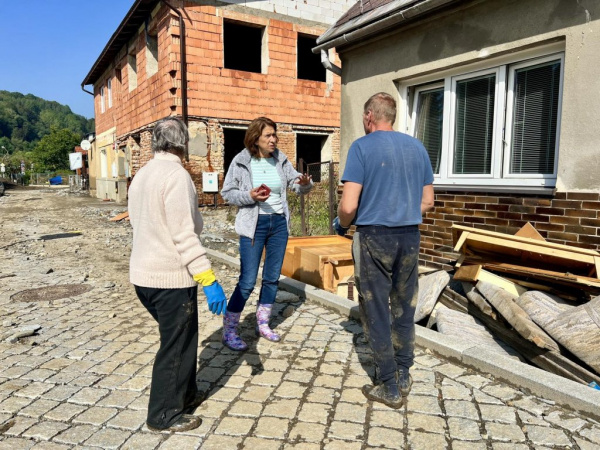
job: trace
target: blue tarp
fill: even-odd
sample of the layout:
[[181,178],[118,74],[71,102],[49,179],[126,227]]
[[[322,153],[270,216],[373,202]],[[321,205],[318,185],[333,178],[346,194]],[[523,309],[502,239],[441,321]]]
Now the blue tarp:
[[55,176],[57,177],[50,178],[49,181],[50,185],[58,185],[62,184],[62,177],[60,176]]

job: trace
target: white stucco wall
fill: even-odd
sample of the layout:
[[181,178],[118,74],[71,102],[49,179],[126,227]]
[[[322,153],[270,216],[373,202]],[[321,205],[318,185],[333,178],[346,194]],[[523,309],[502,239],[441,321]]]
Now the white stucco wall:
[[264,11],[286,15],[300,19],[313,21],[328,24],[334,24],[357,0],[222,0],[223,3],[233,4],[261,10]]
[[398,86],[407,80],[455,67],[466,66],[476,61],[493,63],[509,55],[541,47],[552,42],[561,48],[565,55],[557,182],[556,186],[559,191],[600,191],[600,82],[600,2],[596,0],[490,0],[463,4],[459,8],[400,29],[395,33],[348,48],[338,48],[342,62],[341,162],[345,163],[346,151],[352,141],[363,134],[361,116],[363,104],[370,95],[382,90],[398,97]]

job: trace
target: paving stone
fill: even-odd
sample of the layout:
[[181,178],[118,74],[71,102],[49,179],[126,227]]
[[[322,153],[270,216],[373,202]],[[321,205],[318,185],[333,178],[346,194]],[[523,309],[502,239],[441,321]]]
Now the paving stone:
[[123,383],[119,387],[120,389],[137,391],[140,392],[144,390],[149,387],[151,383],[151,378],[149,377],[137,376]]
[[217,383],[220,386],[224,386],[238,390],[238,394],[247,384],[249,378],[235,375],[225,375],[218,380]]
[[123,410],[114,417],[107,422],[107,426],[117,428],[134,431],[140,428],[145,423],[147,415],[147,411]]
[[264,416],[272,416],[291,419],[296,416],[296,412],[300,404],[300,400],[277,399],[265,406],[263,413]]
[[22,433],[22,436],[25,437],[43,440],[45,441],[49,440],[54,436],[69,427],[67,424],[61,422],[49,421],[45,421],[43,422],[39,422],[35,424]]
[[72,446],[61,444],[59,444],[51,442],[39,442],[37,443],[31,447],[31,450],[70,450]]
[[355,403],[363,405],[368,401],[364,395],[361,390],[353,388],[343,388],[341,394],[340,401],[348,403]]
[[52,389],[55,385],[53,384],[41,382],[34,382],[29,384],[15,393],[16,396],[20,396],[29,398],[34,399],[38,398],[48,391]]
[[127,407],[129,405],[136,399],[140,396],[139,392],[131,391],[119,391],[110,393],[109,395],[98,402],[96,406],[101,406],[123,408]]
[[[162,438],[159,434],[151,433],[136,433],[131,436],[123,445],[120,450],[152,450],[157,448],[162,439]],[[189,447],[180,447],[178,450],[184,449]],[[194,448],[193,446],[188,448]]]
[[254,402],[240,401],[236,401],[233,405],[227,414],[234,416],[251,417],[259,417],[262,413],[262,406]]
[[26,417],[22,417],[18,416],[13,419],[14,423],[9,429],[5,430],[3,434],[9,436],[18,436],[38,422],[37,420],[32,418]]
[[209,435],[202,443],[202,450],[217,450],[232,449],[236,449],[241,440],[239,437],[235,437],[220,435]]
[[452,442],[452,450],[487,450],[487,444],[485,441],[475,442],[455,441]]
[[298,383],[283,381],[279,387],[275,390],[274,395],[285,398],[291,398],[293,399],[302,397],[308,386],[304,386]]
[[301,422],[306,422],[308,423],[313,422],[325,424],[327,423],[329,415],[331,409],[330,405],[326,404],[316,403],[304,403],[298,415],[298,420]]
[[30,398],[24,397],[10,397],[0,403],[0,413],[6,413],[15,414],[24,408],[28,405],[34,401]]
[[[416,413],[408,413],[407,416],[408,428],[421,431],[436,433],[440,434],[444,434],[446,429],[446,423],[443,418],[439,417]],[[403,422],[399,422],[398,427],[401,427],[402,423]]]
[[588,428],[581,430],[579,434],[589,440],[599,445],[600,445],[600,426],[593,426],[590,428]]
[[407,399],[407,407],[408,411],[417,412],[434,415],[441,415],[442,411],[439,405],[437,397],[426,396],[416,395],[410,395]]
[[100,389],[87,387],[80,390],[67,400],[71,403],[86,405],[93,405],[97,402],[103,397],[109,394],[110,391],[107,389]]
[[444,436],[439,434],[426,433],[418,431],[410,430],[408,434],[407,440],[409,448],[417,450],[440,450],[447,449],[448,445]]
[[215,418],[220,417],[225,410],[229,407],[228,403],[216,401],[210,399],[206,400],[198,407],[195,413],[203,417],[211,417]]
[[98,431],[98,427],[95,427],[91,425],[72,425],[54,437],[53,440],[60,443],[71,444],[75,445],[81,443],[89,438],[93,434]]
[[363,447],[361,442],[349,442],[337,440],[330,440],[325,442],[324,450],[359,450]]
[[226,402],[230,402],[240,395],[239,389],[221,387],[210,391],[209,398],[213,400]]
[[44,416],[46,419],[67,422],[77,415],[81,413],[87,409],[87,407],[80,405],[65,403],[61,403],[55,408],[45,413]]
[[571,444],[571,443],[566,434],[562,430],[551,428],[532,425],[527,425],[524,427],[528,438],[534,445],[545,445],[552,446],[556,445],[561,446],[566,446]]
[[528,396],[514,401],[510,403],[519,408],[527,411],[534,415],[539,417],[543,415],[547,411],[551,408],[551,406]]
[[[244,400],[257,402],[262,403],[266,401],[270,396],[273,392],[273,388],[260,386],[250,385],[246,389],[239,397]],[[298,397],[292,396],[293,399]]]
[[382,447],[395,449],[403,447],[404,441],[404,435],[399,431],[386,428],[372,427],[368,430],[368,439],[367,441],[368,445],[376,447]]
[[520,392],[513,388],[509,386],[503,384],[497,383],[492,383],[480,389],[485,393],[499,399],[506,401],[511,400],[515,398],[520,395]]
[[159,448],[162,450],[167,450],[196,449],[200,448],[202,442],[201,438],[179,434],[174,434],[169,436],[166,440],[162,442]]
[[493,442],[492,445],[493,450],[529,450],[529,446],[524,444],[507,443],[503,443]]
[[477,389],[473,389],[473,396],[478,404],[487,404],[504,405],[505,403],[501,400],[497,398],[487,394]]
[[461,418],[448,418],[448,425],[451,439],[470,441],[477,441],[481,439],[481,435],[478,422]]
[[362,425],[361,427],[354,423],[343,422],[337,421],[333,421],[330,426],[328,433],[329,438],[354,441],[362,441],[365,437]]
[[339,402],[336,407],[335,410],[334,420],[339,421],[346,421],[351,422],[364,423],[366,416],[366,410],[365,406]]
[[220,434],[232,435],[237,436],[246,436],[254,424],[256,422],[252,419],[232,417],[225,417],[220,423],[215,430],[215,433]]
[[484,386],[490,383],[489,379],[480,375],[470,374],[468,375],[462,376],[456,379],[456,381],[469,386],[480,389]]
[[588,441],[578,437],[574,437],[574,439],[577,444],[581,450],[598,450],[599,447],[598,444]]
[[451,379],[455,380],[459,377],[466,374],[466,369],[459,366],[447,363],[435,366],[435,371],[442,374]]
[[568,413],[563,413],[559,411],[554,411],[546,416],[545,415],[545,420],[551,423],[567,430],[572,433],[578,431],[588,424],[586,421],[572,415]]
[[131,432],[114,429],[106,428],[98,431],[84,442],[85,445],[100,447],[104,449],[117,449],[131,436]]
[[484,421],[492,421],[506,423],[516,423],[516,417],[514,408],[506,406],[494,405],[479,405],[481,416]]
[[525,436],[522,430],[518,425],[514,424],[505,424],[490,422],[485,424],[488,437],[494,441],[509,442],[516,443],[526,441]]
[[10,438],[0,442],[0,450],[29,450],[36,443],[28,439]]
[[325,436],[326,431],[326,427],[323,425],[313,423],[299,422],[292,428],[289,437],[290,440],[296,440],[298,439],[302,441],[320,443],[322,442]]
[[335,399],[335,395],[336,391],[332,389],[320,388],[311,388],[307,397],[307,401],[313,403],[318,403],[333,404]]
[[263,417],[258,420],[258,423],[254,431],[254,435],[258,437],[265,438],[283,439],[288,432],[289,420],[269,417]]
[[42,416],[49,411],[56,407],[59,403],[55,401],[51,400],[40,399],[33,402],[27,406],[20,410],[18,414],[31,417],[38,418]]
[[103,424],[116,415],[119,411],[115,408],[97,407],[91,407],[81,414],[76,417],[71,421],[74,423],[78,423],[94,425],[98,426]]

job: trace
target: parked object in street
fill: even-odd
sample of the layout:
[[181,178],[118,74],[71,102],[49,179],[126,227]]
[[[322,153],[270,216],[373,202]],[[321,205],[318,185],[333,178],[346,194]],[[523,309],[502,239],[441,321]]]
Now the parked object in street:
[[239,235],[239,249],[241,264],[241,271],[239,281],[228,303],[223,324],[223,345],[237,351],[247,350],[248,346],[237,333],[237,329],[241,313],[256,284],[259,266],[264,250],[265,256],[262,275],[262,282],[256,315],[257,323],[256,334],[270,341],[280,341],[279,335],[270,328],[269,323],[288,240],[290,215],[287,199],[287,189],[301,195],[309,192],[313,184],[310,176],[298,173],[285,155],[277,149],[277,126],[272,120],[265,117],[259,117],[251,122],[245,134],[244,143],[246,147],[234,157],[227,172],[221,194],[226,201],[238,207],[235,225],[236,231]]

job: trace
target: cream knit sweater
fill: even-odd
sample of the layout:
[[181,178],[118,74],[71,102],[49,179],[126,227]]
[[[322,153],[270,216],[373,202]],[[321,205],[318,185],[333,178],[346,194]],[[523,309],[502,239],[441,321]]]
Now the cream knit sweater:
[[130,220],[133,230],[133,244],[130,262],[130,282],[137,286],[166,289],[191,287],[197,284],[192,276],[212,268],[199,238],[204,223],[199,211],[196,189],[189,174],[183,166],[179,157],[171,153],[159,152],[146,165],[137,172],[130,186],[128,194],[128,208]]

